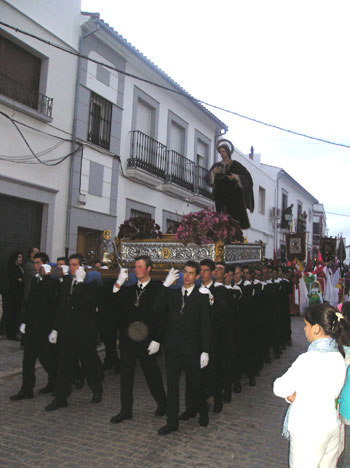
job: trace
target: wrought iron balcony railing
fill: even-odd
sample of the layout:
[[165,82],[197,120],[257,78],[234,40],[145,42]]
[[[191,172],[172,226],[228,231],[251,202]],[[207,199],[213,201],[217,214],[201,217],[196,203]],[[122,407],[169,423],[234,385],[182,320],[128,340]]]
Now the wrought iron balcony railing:
[[128,168],[141,168],[148,172],[161,178],[165,179],[166,175],[166,146],[154,139],[139,131],[132,131],[131,146],[131,158],[128,159],[127,164]]
[[127,162],[127,168],[138,168],[142,169],[150,174],[157,176],[165,182],[170,182],[207,198],[212,198],[210,189],[204,181],[204,176],[208,170],[203,167],[195,166],[194,162],[174,150],[168,150],[165,145],[152,138],[140,131],[136,130],[131,132],[131,156]]
[[210,187],[208,186],[204,180],[204,176],[206,175],[208,171],[207,169],[199,165],[195,167],[196,169],[196,181],[195,185],[197,190],[199,194],[208,198],[212,198],[212,193]]
[[48,117],[52,118],[53,98],[50,98],[42,94],[35,90],[30,89],[24,86],[16,81],[12,79],[7,76],[0,73],[0,93],[38,111],[40,113]]
[[191,191],[194,191],[195,175],[195,166],[194,162],[177,152],[173,150],[167,150],[168,158],[168,162],[167,175],[166,180],[169,182],[174,182],[179,185]]

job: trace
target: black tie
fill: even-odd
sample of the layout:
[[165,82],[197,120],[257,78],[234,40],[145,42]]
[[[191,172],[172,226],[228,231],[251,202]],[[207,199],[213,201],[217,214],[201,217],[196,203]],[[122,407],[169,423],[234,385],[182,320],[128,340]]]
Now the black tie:
[[77,282],[74,278],[71,286],[71,294],[72,294],[77,284]]
[[185,289],[184,294],[184,301],[185,305],[188,299],[188,291],[189,290]]

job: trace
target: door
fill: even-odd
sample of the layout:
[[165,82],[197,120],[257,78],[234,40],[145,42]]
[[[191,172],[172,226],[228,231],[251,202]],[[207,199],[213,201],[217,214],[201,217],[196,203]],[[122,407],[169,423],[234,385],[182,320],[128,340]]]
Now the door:
[[18,198],[0,195],[0,293],[6,290],[7,286],[7,262],[10,254],[16,251],[23,251],[26,262],[27,252],[30,247],[36,247],[40,249],[42,220],[42,204]]

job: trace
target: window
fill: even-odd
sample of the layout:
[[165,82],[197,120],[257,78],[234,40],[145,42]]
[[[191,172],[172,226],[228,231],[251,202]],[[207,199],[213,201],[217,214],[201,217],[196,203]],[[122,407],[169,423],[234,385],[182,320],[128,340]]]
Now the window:
[[155,109],[139,98],[137,105],[136,125],[136,129],[142,132],[148,136],[153,137],[154,135],[155,110]]
[[130,218],[143,217],[151,219],[152,217],[151,213],[149,213],[135,209],[131,209],[130,212]]
[[42,69],[42,59],[30,52],[26,49],[2,36],[0,36],[0,94],[1,94],[35,110],[51,118],[52,112],[53,99],[44,95],[39,92],[40,88]]
[[282,214],[283,212],[288,206],[288,195],[286,193],[282,193]]
[[265,204],[266,192],[264,188],[260,186],[259,185],[259,189],[258,208],[258,212],[261,214],[265,214]]
[[302,213],[302,203],[300,202],[298,202],[297,209],[297,213],[298,219],[299,217]]
[[172,234],[176,233],[178,226],[179,228],[180,222],[172,219],[167,218],[166,221],[166,233],[168,234]]
[[112,115],[112,104],[108,101],[96,94],[91,92],[90,102],[89,121],[89,125],[88,140],[97,145],[109,150],[110,146],[111,117]]
[[159,103],[154,99],[139,88],[135,86],[134,89],[133,114],[132,117],[132,130],[140,131],[141,132],[152,138],[157,139],[158,127],[159,107]]
[[167,143],[168,149],[174,151],[179,154],[185,155],[186,150],[187,146],[187,141],[188,123],[178,116],[169,110],[168,115],[168,120]]

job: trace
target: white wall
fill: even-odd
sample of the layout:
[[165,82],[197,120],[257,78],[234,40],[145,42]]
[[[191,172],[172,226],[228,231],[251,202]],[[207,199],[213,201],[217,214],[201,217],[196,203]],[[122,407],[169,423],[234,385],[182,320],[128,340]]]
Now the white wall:
[[[39,130],[64,137],[69,139],[72,132],[75,94],[75,86],[77,66],[77,58],[36,40],[8,30],[9,34],[17,41],[23,42],[42,55],[48,58],[48,69],[46,95],[53,98],[53,118],[52,125],[68,133],[64,133],[35,118],[26,115],[20,111],[12,109],[6,105],[0,105],[1,110],[15,119]],[[73,26],[79,24],[80,2],[68,0],[57,2],[53,0],[29,2],[24,0],[15,0],[0,3],[0,16],[2,20],[51,41],[57,42],[58,38],[52,34],[51,30],[58,34],[62,32],[64,40],[77,44],[76,36],[78,32],[72,30]],[[0,161],[0,172],[4,176],[29,183],[39,187],[46,187],[58,191],[55,197],[53,239],[47,239],[47,244],[52,245],[52,250],[47,253],[53,258],[64,253],[66,230],[70,159],[69,158],[63,163],[53,167],[48,167],[40,164],[26,165]],[[1,153],[10,156],[27,155],[31,153],[11,123],[1,116],[0,121],[0,129]],[[52,147],[58,140],[33,130],[21,127],[30,144],[37,153]],[[58,158],[72,152],[71,142],[68,142],[42,156],[42,160]],[[11,6],[10,3],[27,12],[37,20],[41,26]]]
[[[2,3],[7,3],[17,9],[30,18],[30,22],[37,23],[59,39],[68,44],[73,48],[78,49],[79,37],[80,12],[81,6],[81,0],[3,0]],[[8,23],[15,26],[20,26],[16,23]],[[3,15],[1,20],[5,21]]]

